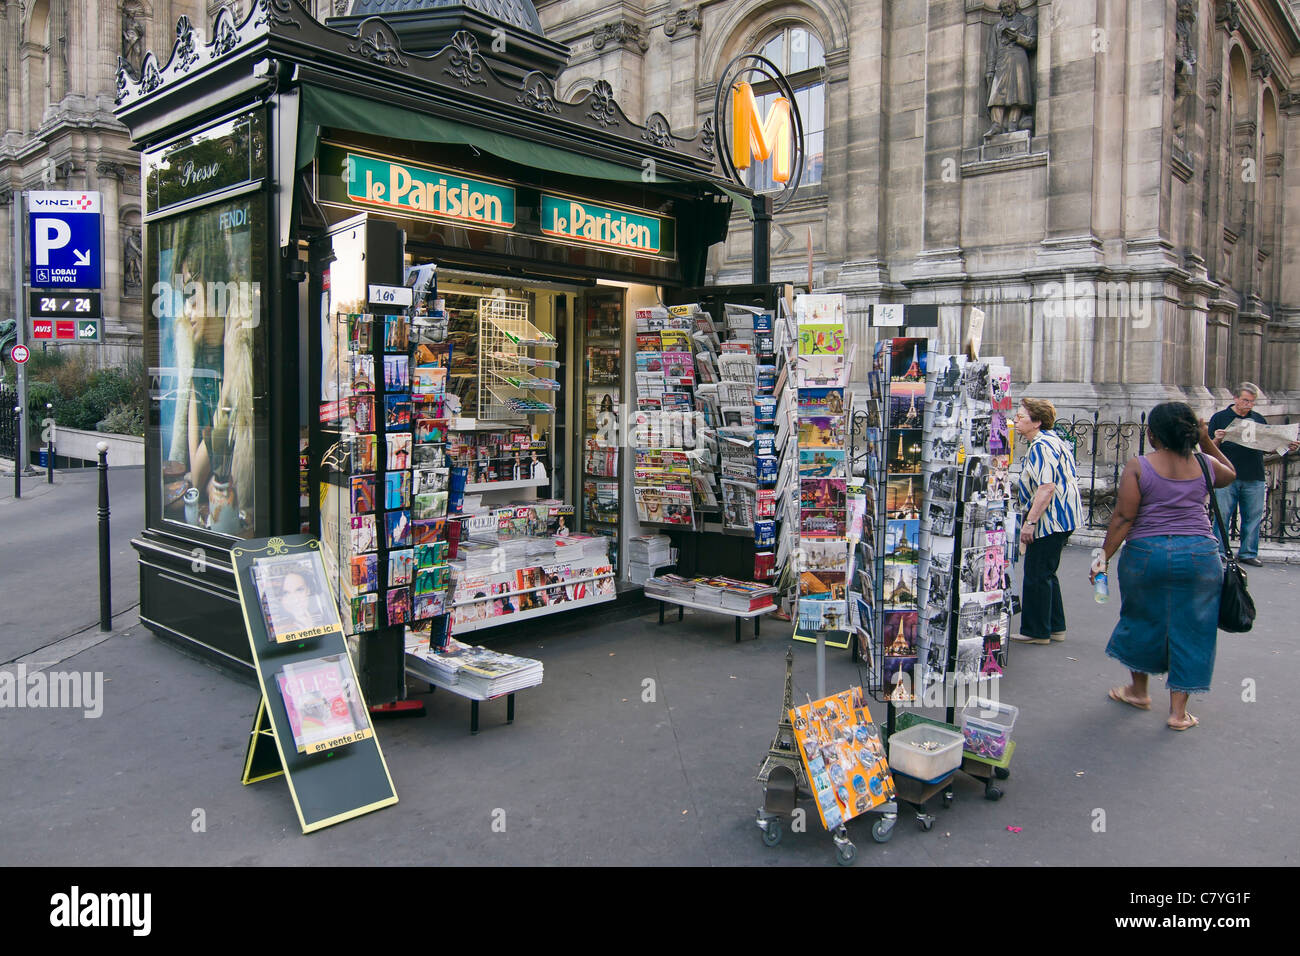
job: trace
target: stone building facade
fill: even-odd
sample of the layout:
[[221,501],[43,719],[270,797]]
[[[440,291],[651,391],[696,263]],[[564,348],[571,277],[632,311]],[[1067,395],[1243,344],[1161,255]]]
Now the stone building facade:
[[[676,127],[691,128],[711,112],[718,74],[735,53],[764,50],[809,94],[799,105],[819,141],[805,145],[817,164],[812,181],[778,217],[772,238],[774,277],[806,285],[810,252],[815,287],[845,292],[859,324],[873,301],[939,304],[942,340],[954,341],[973,306],[985,311],[984,352],[1008,357],[1023,387],[1071,409],[1130,415],[1168,397],[1221,406],[1235,381],[1249,379],[1264,387],[1269,414],[1300,413],[1300,257],[1294,237],[1300,222],[1300,2],[1193,0],[827,0],[540,0],[536,6],[549,35],[575,51],[559,87],[567,96],[605,78],[628,109],[661,110]],[[740,219],[712,264],[717,281],[747,281],[751,234]]]
[[[535,6],[549,37],[572,47],[558,90],[568,100],[604,79],[631,116],[662,112],[678,132],[692,131],[710,114],[721,68],[737,53],[762,51],[791,77],[807,127],[805,181],[772,229],[773,277],[806,285],[810,268],[816,289],[844,291],[865,341],[865,306],[876,301],[940,305],[940,339],[956,340],[973,306],[987,313],[983,351],[1008,357],[1023,387],[1073,409],[1126,415],[1168,397],[1222,405],[1233,382],[1249,378],[1266,389],[1266,414],[1300,413],[1300,262],[1293,236],[1300,220],[1300,3],[1280,0],[755,0],[538,0]],[[0,59],[5,91],[0,161],[0,224],[7,241],[13,188],[98,189],[105,195],[105,334],[115,347],[138,342],[141,311],[138,160],[112,113],[118,55],[138,68],[145,50],[168,51],[181,15],[205,31],[220,5],[242,14],[252,0],[0,0]],[[739,215],[724,247],[715,250],[710,269],[718,282],[748,281],[752,234]],[[0,315],[12,313],[10,242],[0,243]],[[349,13],[350,0],[299,0],[321,18]]]
[[[140,352],[143,310],[148,290],[142,288],[140,156],[129,149],[126,129],[113,116],[119,55],[138,71],[146,52],[170,51],[182,15],[204,31],[222,5],[244,15],[251,0],[222,3],[209,0],[0,0],[0,67],[4,91],[0,123],[0,318],[12,318],[14,312],[11,228],[14,190],[94,190],[103,195],[103,303],[104,361],[115,365]],[[309,0],[317,17],[332,15],[346,0]]]

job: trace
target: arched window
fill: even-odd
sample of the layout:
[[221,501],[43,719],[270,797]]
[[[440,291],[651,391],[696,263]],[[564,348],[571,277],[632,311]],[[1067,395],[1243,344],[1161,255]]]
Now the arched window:
[[[795,94],[796,104],[803,121],[805,158],[801,186],[822,182],[825,145],[825,58],[823,44],[815,33],[803,26],[783,27],[759,46],[759,53],[778,67],[786,76]],[[775,190],[781,187],[771,177],[770,164],[753,164],[748,171],[748,183],[756,192]],[[770,81],[753,85],[761,115],[765,116],[777,94],[775,86]]]

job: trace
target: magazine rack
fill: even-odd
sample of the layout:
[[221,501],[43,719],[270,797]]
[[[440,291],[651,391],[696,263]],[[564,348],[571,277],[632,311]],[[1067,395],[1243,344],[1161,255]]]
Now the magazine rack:
[[[319,605],[326,633],[276,644],[269,631],[253,569],[257,559],[298,554],[314,557],[320,552],[320,542],[305,534],[253,540],[232,549],[236,582],[261,694],[247,749],[242,780],[246,785],[284,774],[304,834],[395,804],[398,799],[346,646],[341,620],[322,573],[313,585],[315,592],[328,598]],[[275,677],[288,665],[336,655],[345,663],[360,703],[360,718],[364,725],[358,732],[311,753],[300,753],[295,745],[293,728]]]

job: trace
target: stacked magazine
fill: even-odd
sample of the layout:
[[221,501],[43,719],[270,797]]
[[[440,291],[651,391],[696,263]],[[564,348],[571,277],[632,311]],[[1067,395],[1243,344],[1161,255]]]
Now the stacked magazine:
[[543,678],[543,664],[539,661],[498,652],[479,646],[469,646],[452,639],[442,653],[432,653],[427,644],[408,647],[406,656],[408,672],[438,685],[451,686],[464,691],[466,696],[488,698],[510,693],[540,684]]
[[675,574],[667,574],[647,579],[644,585],[644,590],[647,596],[656,597],[662,597],[675,602],[693,602],[695,598],[695,591],[696,579],[689,578]]

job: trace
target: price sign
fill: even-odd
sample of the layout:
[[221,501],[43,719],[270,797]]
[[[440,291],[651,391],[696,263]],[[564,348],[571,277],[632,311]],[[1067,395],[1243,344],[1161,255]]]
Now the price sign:
[[872,311],[872,325],[876,327],[902,327],[904,323],[904,306],[900,304],[876,304],[871,307]]
[[90,319],[101,317],[101,294],[97,292],[80,292],[66,293],[30,292],[29,297],[29,313],[34,318]]
[[368,301],[376,305],[409,307],[413,302],[413,294],[410,288],[403,286],[395,286],[371,284],[368,288]]

